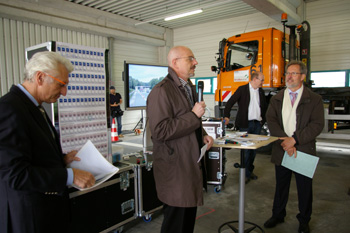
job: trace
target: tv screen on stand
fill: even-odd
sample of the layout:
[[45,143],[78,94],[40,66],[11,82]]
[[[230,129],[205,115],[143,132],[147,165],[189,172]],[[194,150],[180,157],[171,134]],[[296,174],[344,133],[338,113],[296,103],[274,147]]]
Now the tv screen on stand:
[[130,63],[124,62],[124,72],[125,96],[125,106],[126,110],[130,110],[145,109],[146,105],[147,98],[150,92],[155,85],[165,78],[168,73],[168,67],[159,65],[150,65]]

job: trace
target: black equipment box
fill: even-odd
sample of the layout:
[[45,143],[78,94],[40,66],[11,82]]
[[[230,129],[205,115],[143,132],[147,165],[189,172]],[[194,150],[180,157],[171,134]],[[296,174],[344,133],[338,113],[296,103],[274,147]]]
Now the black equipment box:
[[[225,155],[225,149],[218,147],[213,147],[208,151],[206,153],[206,162],[207,180],[207,184],[215,185],[214,190],[216,192],[220,192],[222,187],[226,181],[227,175],[225,171],[226,158]],[[211,136],[214,140],[225,135],[225,130],[224,123],[220,120],[214,120],[210,119],[202,122],[203,126],[207,133],[207,134]]]
[[123,159],[121,162],[129,164],[135,166],[135,172],[137,175],[137,190],[138,210],[137,212],[139,217],[143,217],[145,222],[151,221],[151,214],[162,208],[163,204],[158,198],[157,195],[155,183],[152,166],[153,162],[153,158],[151,154],[144,154],[141,152],[139,153],[135,153],[128,155],[123,155]]
[[91,189],[80,191],[72,187],[69,192],[71,207],[72,223],[71,232],[75,233],[82,232],[86,233],[109,232],[133,220],[137,217],[137,203],[136,188],[137,190],[136,176],[133,166],[121,163],[115,163],[114,165],[120,169],[117,174],[98,186]]

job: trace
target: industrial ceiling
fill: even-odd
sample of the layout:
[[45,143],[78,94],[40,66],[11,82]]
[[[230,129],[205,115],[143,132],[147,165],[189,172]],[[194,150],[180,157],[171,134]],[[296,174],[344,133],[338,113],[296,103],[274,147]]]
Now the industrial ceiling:
[[[119,15],[139,21],[135,23],[135,26],[147,23],[159,26],[173,29],[207,22],[226,18],[230,18],[255,13],[259,11],[250,5],[241,0],[65,0],[67,1],[84,6]],[[203,12],[198,14],[185,17],[169,21],[165,21],[164,18],[171,16],[196,10],[199,9],[203,10]]]

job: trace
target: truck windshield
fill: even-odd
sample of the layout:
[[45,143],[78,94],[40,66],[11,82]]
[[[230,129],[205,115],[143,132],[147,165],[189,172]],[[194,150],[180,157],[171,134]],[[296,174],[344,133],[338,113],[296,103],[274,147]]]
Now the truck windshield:
[[227,53],[226,70],[233,70],[252,65],[256,63],[257,56],[259,43],[258,41],[247,41],[249,42],[235,43],[230,45]]

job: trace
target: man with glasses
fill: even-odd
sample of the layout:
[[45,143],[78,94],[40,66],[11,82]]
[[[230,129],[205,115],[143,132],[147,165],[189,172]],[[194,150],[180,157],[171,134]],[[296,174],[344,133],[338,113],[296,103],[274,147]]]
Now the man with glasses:
[[168,57],[169,73],[164,79],[153,88],[147,99],[147,111],[148,121],[152,136],[153,146],[153,169],[158,199],[164,203],[163,208],[164,218],[161,230],[162,233],[188,233],[193,232],[195,223],[197,207],[203,205],[203,186],[206,186],[204,160],[199,161],[200,149],[204,144],[208,144],[208,149],[213,145],[213,139],[208,136],[202,126],[201,118],[204,114],[206,105],[204,101],[198,102],[195,88],[189,78],[194,76],[195,68],[198,63],[190,49],[183,46],[176,46],[169,51]]
[[[265,115],[267,107],[267,103],[263,89],[261,88],[264,81],[264,75],[260,72],[256,72],[251,74],[251,81],[247,84],[239,87],[234,94],[229,99],[225,106],[224,112],[224,116],[225,124],[229,124],[231,108],[238,101],[238,110],[235,121],[235,126],[242,132],[246,132],[249,134],[260,134],[261,128],[265,121]],[[241,150],[241,153],[245,154],[245,168],[246,174],[245,183],[247,184],[251,180],[255,180],[259,177],[253,173],[254,167],[254,162],[256,154],[256,150]]]
[[299,222],[298,233],[306,233],[310,232],[308,224],[311,218],[312,208],[312,179],[303,175],[293,172],[285,167],[281,166],[282,160],[285,153],[291,156],[297,157],[297,150],[312,155],[316,155],[316,137],[322,132],[324,125],[324,110],[321,96],[315,93],[302,84],[306,77],[307,69],[304,63],[297,61],[293,61],[287,64],[285,78],[287,88],[279,92],[271,98],[270,104],[266,115],[269,128],[272,136],[279,137],[280,140],[273,143],[271,162],[275,164],[276,186],[271,218],[266,221],[264,225],[267,228],[271,228],[284,221],[286,214],[286,207],[288,200],[289,191],[292,174],[294,173],[298,192],[299,212],[296,216]]
[[38,52],[26,63],[24,83],[12,86],[9,92],[0,99],[0,232],[23,233],[40,233],[55,232],[60,233],[69,231],[70,214],[69,199],[67,186],[73,184],[83,188],[91,187],[95,183],[95,179],[91,173],[77,169],[66,168],[66,165],[74,160],[79,162],[79,158],[75,157],[77,150],[63,155],[58,135],[43,108],[42,103],[54,103],[62,95],[67,94],[68,75],[73,69],[70,61],[54,52]]

